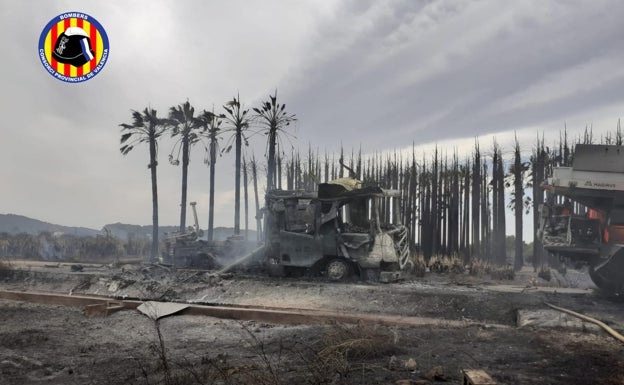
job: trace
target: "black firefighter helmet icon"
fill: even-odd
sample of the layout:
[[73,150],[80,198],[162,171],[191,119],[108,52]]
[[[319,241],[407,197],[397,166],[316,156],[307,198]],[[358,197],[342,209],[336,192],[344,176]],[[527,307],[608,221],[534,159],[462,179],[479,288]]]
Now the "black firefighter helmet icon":
[[62,33],[57,38],[52,55],[54,59],[60,63],[69,64],[76,67],[82,66],[94,58],[94,53],[91,47],[89,35],[80,27],[69,27]]

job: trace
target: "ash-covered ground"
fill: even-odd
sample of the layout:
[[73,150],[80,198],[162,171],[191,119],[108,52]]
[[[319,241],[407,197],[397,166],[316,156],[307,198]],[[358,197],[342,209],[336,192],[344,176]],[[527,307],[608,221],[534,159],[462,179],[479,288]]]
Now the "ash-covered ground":
[[[424,277],[412,277],[400,282],[388,284],[357,281],[334,283],[315,278],[270,278],[264,275],[239,272],[219,275],[213,272],[180,270],[159,266],[123,265],[82,265],[82,271],[68,264],[8,262],[0,272],[0,290],[50,291],[67,294],[92,294],[151,300],[329,310],[434,318],[439,322],[423,327],[387,326],[370,324],[346,325],[332,322],[320,325],[290,325],[220,319],[204,316],[176,315],[154,321],[135,310],[124,310],[105,317],[87,318],[79,308],[0,300],[0,384],[426,384],[431,383],[462,384],[461,369],[483,369],[500,384],[624,384],[624,345],[596,327],[545,307],[545,301],[600,319],[618,331],[624,331],[624,304],[597,292],[584,272],[568,271],[565,277],[553,271],[550,282],[542,280],[528,267],[511,280],[499,281],[485,275],[427,273]],[[550,321],[518,327],[518,311],[545,315]],[[447,320],[466,321],[465,326],[447,323]]]

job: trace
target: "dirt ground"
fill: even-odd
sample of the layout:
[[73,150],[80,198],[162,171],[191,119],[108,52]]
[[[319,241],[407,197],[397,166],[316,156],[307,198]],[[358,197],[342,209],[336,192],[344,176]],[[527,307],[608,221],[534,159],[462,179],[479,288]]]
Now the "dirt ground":
[[[607,298],[596,291],[584,272],[568,271],[565,277],[553,272],[553,279],[547,283],[526,267],[513,281],[498,281],[486,276],[428,274],[392,284],[361,282],[333,283],[318,279],[275,279],[256,274],[237,273],[220,275],[209,272],[175,271],[159,266],[128,265],[113,267],[106,265],[83,265],[81,272],[70,264],[12,262],[0,270],[0,290],[34,290],[209,304],[231,304],[344,311],[437,318],[438,324],[421,327],[328,324],[320,325],[285,325],[220,319],[203,316],[177,315],[154,321],[135,310],[120,311],[105,317],[88,318],[77,308],[0,300],[0,384],[394,384],[462,384],[461,369],[483,369],[499,384],[624,384],[624,346],[599,328],[554,311],[548,313],[556,325],[517,327],[517,311],[546,311],[545,301],[597,318],[623,333],[624,305],[618,298]],[[446,324],[447,320],[466,321],[465,326]]]

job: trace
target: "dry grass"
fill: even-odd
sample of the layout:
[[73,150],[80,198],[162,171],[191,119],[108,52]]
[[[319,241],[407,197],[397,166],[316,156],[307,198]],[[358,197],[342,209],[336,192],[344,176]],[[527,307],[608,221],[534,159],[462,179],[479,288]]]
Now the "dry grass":
[[400,352],[398,345],[398,335],[395,330],[384,326],[363,324],[350,325],[335,323],[326,326],[321,336],[310,344],[299,342],[276,340],[266,341],[259,337],[244,324],[240,324],[255,355],[247,357],[243,360],[222,354],[197,355],[193,358],[171,359],[164,339],[157,322],[155,322],[155,336],[152,350],[155,360],[149,363],[138,363],[145,383],[154,385],[233,384],[283,385],[292,384],[336,384],[362,370],[366,365],[367,360],[389,357]]
[[479,259],[474,259],[470,262],[469,269],[469,274],[475,276],[490,275],[492,279],[503,280],[513,280],[515,277],[515,272],[512,266],[508,264],[504,265],[499,265],[490,263],[490,262]]
[[435,255],[430,258],[429,263],[429,268],[431,272],[442,274],[447,273],[459,274],[464,272],[465,268],[462,259],[456,256],[445,256]]
[[412,273],[417,277],[424,277],[426,272],[427,264],[422,255],[418,255],[417,257],[413,258],[412,263]]
[[331,325],[325,332],[321,340],[323,348],[318,352],[318,356],[323,360],[338,356],[342,357],[346,360],[359,360],[382,357],[396,353],[398,350],[398,334],[393,329],[379,325],[358,324],[354,325],[336,324]]

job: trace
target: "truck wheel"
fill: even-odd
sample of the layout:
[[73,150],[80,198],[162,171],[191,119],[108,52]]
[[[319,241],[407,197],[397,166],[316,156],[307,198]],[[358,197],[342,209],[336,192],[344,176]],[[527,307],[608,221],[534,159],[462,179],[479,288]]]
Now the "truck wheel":
[[347,261],[340,259],[334,258],[329,261],[326,267],[327,276],[330,280],[334,281],[338,281],[343,280],[350,276],[351,272],[351,269]]

